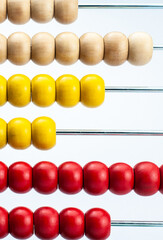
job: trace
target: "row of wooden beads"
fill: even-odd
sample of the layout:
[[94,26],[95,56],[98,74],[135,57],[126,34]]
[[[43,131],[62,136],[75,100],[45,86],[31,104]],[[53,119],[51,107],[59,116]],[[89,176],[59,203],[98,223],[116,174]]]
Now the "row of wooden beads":
[[0,63],[2,63],[7,59],[14,64],[19,65],[23,65],[27,63],[32,59],[36,64],[41,65],[46,65],[52,63],[56,59],[60,63],[66,65],[70,65],[75,63],[79,59],[85,64],[90,65],[94,65],[99,63],[103,60],[108,64],[113,66],[117,66],[123,64],[127,60],[134,65],[145,65],[151,60],[153,52],[153,42],[151,37],[149,34],[142,32],[138,32],[131,34],[128,39],[124,34],[117,32],[108,33],[103,39],[99,34],[95,33],[87,33],[83,35],[79,39],[74,33],[66,32],[59,34],[55,39],[51,34],[47,33],[39,33],[32,37],[32,42],[28,35],[24,33],[19,32],[13,34],[9,36],[8,40],[2,35],[0,35]]
[[62,193],[69,194],[78,194],[83,188],[88,194],[95,195],[99,195],[104,194],[108,190],[117,195],[123,195],[127,194],[133,190],[139,195],[144,196],[151,196],[159,191],[163,194],[163,164],[160,168],[151,162],[140,162],[133,168],[127,164],[123,163],[115,163],[108,168],[104,163],[95,161],[87,163],[83,168],[76,162],[68,162],[62,163],[57,169],[56,165],[46,161],[37,163],[33,168],[27,163],[23,162],[18,162],[14,163],[8,168],[4,163],[0,162],[0,192],[5,191],[9,187],[13,192],[21,194],[29,192],[33,187],[38,192],[42,194],[50,194],[55,192],[58,187]]
[[78,0],[25,0],[1,0],[0,7],[0,23],[2,23],[6,18],[8,14],[8,18],[12,23],[17,24],[23,24],[27,23],[30,19],[31,18],[35,21],[41,23],[46,23],[50,21],[55,17],[57,21],[64,24],[68,24],[73,22],[77,19],[78,15]]
[[104,101],[105,95],[105,84],[103,79],[99,76],[94,74],[90,74],[85,76],[80,80],[74,76],[66,74],[61,76],[55,81],[51,76],[43,74],[35,76],[31,81],[27,76],[20,74],[11,76],[7,82],[4,77],[0,76],[0,106],[4,105],[7,100],[13,105],[17,107],[23,107],[30,103],[31,97],[34,104],[41,107],[46,107],[52,105],[56,100],[59,105],[66,107],[72,107],[77,105],[80,100],[82,104],[88,107],[97,107],[101,105]]

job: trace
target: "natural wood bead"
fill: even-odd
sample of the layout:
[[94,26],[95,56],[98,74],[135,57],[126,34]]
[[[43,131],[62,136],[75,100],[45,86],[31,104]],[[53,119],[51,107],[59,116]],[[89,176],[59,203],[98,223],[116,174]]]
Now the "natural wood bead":
[[7,38],[4,36],[0,34],[0,64],[1,64],[6,61],[7,57]]
[[78,0],[55,0],[55,17],[58,22],[65,24],[69,24],[73,22],[77,19],[78,15]]
[[6,15],[7,11],[7,5],[6,0],[0,0],[0,22],[1,24],[4,20],[5,21],[7,14]]
[[54,15],[54,0],[31,0],[31,16],[33,20],[40,23],[44,23],[48,22],[52,20]]
[[29,62],[31,54],[31,41],[30,37],[27,34],[19,32],[17,33],[13,33],[13,34],[9,36],[8,41],[8,57],[9,61],[10,61],[14,64],[19,65],[23,65]]
[[104,61],[108,64],[113,66],[117,66],[122,64],[127,60],[128,56],[128,41],[127,37],[123,34],[119,32],[113,32],[105,35],[104,40]]
[[8,0],[8,18],[12,23],[17,24],[24,24],[30,20],[30,0]]
[[73,33],[67,32],[59,34],[56,38],[56,60],[60,63],[65,65],[69,65],[75,63],[79,58],[79,38]]
[[34,36],[33,35],[32,42],[32,59],[36,64],[41,65],[47,65],[54,61],[55,55],[55,40],[53,36],[51,34],[47,33],[39,33]]
[[80,37],[80,60],[84,63],[88,65],[93,65],[97,64],[101,61],[103,60],[104,54],[104,44],[103,39],[99,34],[95,33],[86,33]]
[[129,39],[129,51],[128,60],[131,64],[139,66],[140,65],[144,65],[148,63],[151,59],[153,54],[153,41],[150,35],[146,33],[142,32],[137,32],[132,34],[131,34],[128,39]]

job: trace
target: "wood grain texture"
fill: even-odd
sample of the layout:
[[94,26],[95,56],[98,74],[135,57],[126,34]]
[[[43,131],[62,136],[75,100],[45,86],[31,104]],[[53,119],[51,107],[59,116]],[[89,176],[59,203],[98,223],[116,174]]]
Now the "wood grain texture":
[[31,0],[31,18],[35,21],[40,23],[44,23],[48,22],[52,20],[54,16],[54,0]]
[[0,64],[4,63],[6,61],[7,57],[7,38],[1,34],[0,35]]
[[4,22],[7,16],[7,2],[6,1],[8,0],[0,0],[0,23]]
[[23,24],[27,23],[30,19],[30,0],[7,0],[8,14],[8,18],[12,23],[17,24]]

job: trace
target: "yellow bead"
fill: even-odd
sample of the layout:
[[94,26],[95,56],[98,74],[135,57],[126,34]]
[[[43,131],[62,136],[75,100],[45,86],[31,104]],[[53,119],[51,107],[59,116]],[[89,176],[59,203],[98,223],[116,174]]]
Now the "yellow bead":
[[39,149],[46,150],[47,150],[53,147],[56,143],[56,125],[55,123],[51,118],[47,117],[40,117],[36,119],[32,122],[32,142],[35,147]]
[[7,143],[7,124],[4,120],[0,118],[0,148],[3,148]]
[[7,83],[6,79],[2,76],[0,76],[0,106],[4,105],[6,103],[7,99]]
[[9,78],[8,83],[8,101],[13,105],[17,107],[21,107],[25,106],[30,103],[31,97],[30,80],[29,78],[24,75],[18,74],[17,75],[13,75],[13,76]]
[[78,79],[75,76],[67,74],[68,75],[63,75],[56,80],[56,100],[58,103],[59,104],[64,107],[72,107],[76,105],[77,105],[80,100],[80,83]]
[[23,118],[14,118],[16,119],[12,119],[8,124],[8,142],[10,146],[16,149],[24,149],[28,148],[31,144],[31,124],[27,119]]
[[51,76],[43,74],[42,74],[35,76],[32,80],[32,100],[34,103],[35,104],[41,107],[45,107],[49,106],[55,102],[55,81]]
[[80,84],[81,82],[81,101],[83,104],[84,105],[88,107],[97,107],[101,105],[104,101],[105,97],[105,84],[103,79],[99,76],[94,74],[89,74],[91,75],[87,75],[82,78]]

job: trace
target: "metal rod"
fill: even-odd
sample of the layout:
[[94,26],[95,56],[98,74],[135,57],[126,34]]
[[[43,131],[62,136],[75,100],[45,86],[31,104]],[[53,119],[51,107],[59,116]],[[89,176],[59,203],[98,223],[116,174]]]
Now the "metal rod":
[[117,220],[119,221],[114,220],[111,222],[111,226],[122,227],[163,227],[163,221],[123,221],[123,220],[121,221]]
[[152,4],[79,4],[78,7],[80,9],[163,9],[163,4],[154,4],[150,3]]
[[158,46],[153,46],[153,50],[163,50],[163,46],[161,45],[156,45]]
[[127,87],[129,86],[125,87],[110,87],[106,86],[105,88],[105,92],[132,92],[149,93],[147,92],[156,93],[163,93],[163,87]]

